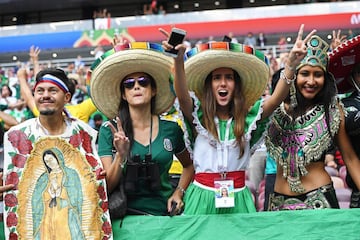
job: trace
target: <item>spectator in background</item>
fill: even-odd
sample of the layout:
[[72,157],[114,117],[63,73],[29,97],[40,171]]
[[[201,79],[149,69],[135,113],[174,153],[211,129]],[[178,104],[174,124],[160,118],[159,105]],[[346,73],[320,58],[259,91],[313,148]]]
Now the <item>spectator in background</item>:
[[13,97],[13,93],[9,85],[4,84],[6,85],[2,85],[1,90],[1,95],[0,102],[1,110],[8,114],[10,114],[11,110],[17,107],[18,107],[18,100],[14,95]]
[[267,43],[267,39],[264,34],[265,33],[261,32],[258,34],[257,41],[257,45],[258,47],[263,49],[263,47],[264,49]]
[[285,68],[286,63],[289,55],[287,52],[282,52],[284,53],[280,53],[279,66],[279,68]]
[[110,12],[108,12],[106,8],[96,11],[94,11],[93,16],[94,29],[98,30],[101,29],[107,29],[111,28],[111,16]]
[[145,15],[149,15],[153,14],[151,7],[151,4],[143,4],[143,14]]
[[98,144],[98,140],[99,132],[100,128],[105,121],[105,119],[107,120],[106,116],[105,116],[101,113],[98,111],[97,111],[90,117],[89,124],[91,127],[97,131],[98,131],[96,142],[96,144]]
[[166,15],[166,11],[163,5],[161,5],[163,4],[159,5],[158,14],[161,15]]
[[274,74],[280,69],[278,61],[274,56],[271,56],[270,61],[270,75],[273,76],[273,74]]
[[83,60],[81,55],[78,55],[74,62],[75,72],[78,72],[79,70],[84,68],[85,66],[85,64]]
[[73,105],[78,104],[84,101],[85,97],[85,96],[87,93],[87,89],[85,85],[84,85],[80,75],[79,74],[69,73],[71,74],[67,74],[68,78],[72,81],[75,86],[75,91],[70,102]]
[[4,69],[0,69],[0,81],[1,85],[6,84],[8,84],[8,79],[5,74],[5,70]]
[[105,52],[102,46],[101,45],[97,45],[95,49],[94,50],[94,58],[97,59],[102,56]]
[[350,29],[348,30],[347,39],[350,39],[358,35],[352,31],[354,30]]
[[233,32],[229,32],[228,37],[231,38],[231,42],[234,43],[238,43],[238,39],[234,36]]
[[286,46],[287,44],[286,37],[283,35],[281,35],[277,43],[279,50],[280,54],[281,53],[287,52]]
[[252,32],[248,32],[247,36],[245,38],[243,43],[246,45],[248,45],[254,48],[256,47],[256,42],[257,42],[256,38],[253,34]]
[[95,114],[93,118],[94,122],[94,128],[95,130],[99,131],[100,128],[103,123],[104,120],[102,115],[99,113],[97,114]]
[[[360,66],[360,35],[347,40],[340,45],[341,40],[336,42],[340,43],[336,47],[341,46],[334,51],[334,52],[330,54],[330,70],[336,77],[348,82],[347,88],[343,87],[346,85],[338,86],[339,93],[351,93],[341,101],[344,105],[347,113],[345,116],[345,123],[346,131],[349,136],[352,146],[360,159],[360,146],[359,142],[360,136]],[[360,171],[354,172],[347,166],[346,184],[352,189],[350,204],[350,208],[360,208],[360,188],[356,181],[357,175],[359,175]],[[353,61],[343,61],[344,58],[350,59]],[[345,160],[343,153],[342,155],[343,160]],[[339,35],[336,36],[339,40]]]

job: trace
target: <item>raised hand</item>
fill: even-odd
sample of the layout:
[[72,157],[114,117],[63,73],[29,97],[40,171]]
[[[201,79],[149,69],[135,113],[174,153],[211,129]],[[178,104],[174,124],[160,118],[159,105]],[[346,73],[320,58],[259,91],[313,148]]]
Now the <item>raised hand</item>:
[[38,57],[41,51],[39,47],[36,47],[32,45],[30,48],[29,54],[31,62],[33,63],[38,60],[39,57]]
[[179,44],[176,46],[173,46],[168,42],[170,35],[171,34],[162,28],[159,28],[159,30],[166,38],[166,40],[162,41],[162,46],[164,49],[165,50],[169,50],[175,47],[176,50],[179,50],[178,55],[176,58],[180,58],[179,57],[183,58],[184,52],[185,54],[186,46],[186,45],[182,43],[183,44]]
[[115,34],[113,38],[113,40],[112,44],[114,48],[120,47],[128,43],[128,40],[127,40],[120,36],[116,34]]
[[27,80],[28,75],[27,74],[27,70],[24,68],[20,68],[17,72],[17,78],[19,79],[23,79]]
[[334,29],[332,32],[333,39],[332,37],[331,48],[333,50],[337,47],[345,40],[346,40],[347,35],[346,37],[346,35],[342,35],[341,37],[341,30],[338,30],[337,33]]
[[292,69],[296,69],[296,68],[304,58],[307,54],[307,48],[306,44],[314,33],[316,33],[316,30],[312,30],[303,40],[304,25],[303,23],[300,27],[296,41],[294,45],[289,54],[289,67]]
[[127,155],[129,150],[130,144],[130,142],[128,138],[125,134],[122,127],[121,122],[119,117],[116,117],[117,130],[113,125],[114,124],[109,123],[109,126],[113,134],[113,144],[118,154],[124,159]]

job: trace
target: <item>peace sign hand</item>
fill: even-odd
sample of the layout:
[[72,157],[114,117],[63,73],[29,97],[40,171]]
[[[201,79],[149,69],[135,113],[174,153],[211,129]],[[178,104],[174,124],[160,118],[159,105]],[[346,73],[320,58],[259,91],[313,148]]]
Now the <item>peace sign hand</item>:
[[130,142],[128,138],[125,134],[122,127],[121,122],[119,117],[116,117],[117,130],[113,125],[114,124],[109,123],[109,126],[112,132],[113,136],[113,144],[118,154],[123,158],[126,156],[127,156],[129,150],[130,144]]
[[331,49],[333,50],[337,47],[344,41],[345,41],[347,36],[345,35],[341,35],[341,30],[338,30],[337,32],[334,30],[332,31],[333,39],[331,43]]
[[296,41],[293,47],[290,52],[289,57],[289,64],[288,64],[291,69],[296,69],[296,68],[305,57],[307,54],[307,48],[306,44],[310,39],[315,32],[316,34],[316,30],[312,30],[305,38],[306,39],[302,40],[303,36],[304,29],[304,25],[303,23],[300,27]]

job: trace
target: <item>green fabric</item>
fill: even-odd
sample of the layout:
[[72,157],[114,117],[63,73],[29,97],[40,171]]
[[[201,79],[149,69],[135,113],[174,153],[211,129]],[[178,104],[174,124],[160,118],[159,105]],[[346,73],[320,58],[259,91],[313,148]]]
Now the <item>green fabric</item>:
[[360,213],[360,209],[344,209],[340,210],[330,209],[322,210],[285,211],[279,212],[261,212],[242,214],[202,215],[196,216],[155,217],[153,216],[129,216],[125,218],[120,229],[120,221],[113,221],[114,240],[140,240],[157,239],[166,240],[181,239],[188,240],[192,239],[201,240],[235,240],[263,240],[267,239],[286,240],[299,239],[322,240],[338,239],[355,240],[359,240]]
[[[235,240],[252,239],[270,240],[274,239],[279,240],[305,239],[318,240],[330,240],[334,239],[355,240],[359,240],[360,213],[360,209],[326,209],[322,210],[285,211],[279,212],[261,212],[242,214],[204,215],[194,216],[176,216],[172,217],[164,216],[126,216],[121,225],[121,220],[116,220],[112,222],[112,227],[115,240],[140,240],[159,239],[163,240],[172,239],[183,239],[187,240],[194,239],[200,240],[204,239],[209,240]],[[4,232],[0,230],[0,240],[4,239]],[[0,222],[0,226],[3,230],[4,222]]]
[[[225,140],[226,130],[227,124],[227,120],[223,120],[219,119],[219,124],[220,136],[220,140],[223,141]],[[234,130],[233,132],[234,128],[234,121],[232,121],[231,124],[231,128],[229,130],[229,140],[231,139],[235,139]]]
[[113,151],[113,145],[112,140],[113,142],[113,136],[110,127],[109,128],[107,124],[112,124],[109,122],[104,122],[100,128],[98,135],[98,153],[100,157],[107,156],[112,156],[113,154],[112,149]]
[[184,199],[185,205],[185,209],[184,213],[187,215],[215,214],[240,213],[257,212],[253,201],[251,192],[247,187],[243,190],[235,193],[235,207],[229,208],[215,208],[215,195],[214,191],[203,189],[198,186],[191,184],[187,189]]
[[[260,121],[258,119],[260,118],[262,111],[262,105],[264,100],[262,98],[256,101],[247,114],[245,120],[245,133],[251,132],[250,148],[251,147],[260,142],[259,141],[263,136],[269,122],[269,118],[266,118]],[[221,142],[224,139],[226,126],[227,121],[219,120],[220,132],[220,138]],[[197,99],[195,99],[194,104],[197,104],[198,109],[197,114],[200,122],[202,122],[203,114],[200,101]],[[233,130],[234,125],[234,121],[232,121],[232,128],[230,131],[229,139],[235,139],[235,136]]]
[[[185,148],[185,144],[183,140],[183,133],[180,127],[176,122],[164,120],[159,120],[159,132],[152,144],[152,160],[159,164],[161,183],[161,191],[150,191],[145,183],[146,182],[137,182],[138,190],[134,193],[127,193],[128,201],[128,207],[134,209],[144,211],[153,215],[162,215],[167,212],[167,199],[171,196],[173,189],[169,179],[169,170],[173,161],[173,155],[182,152]],[[100,129],[99,135],[98,148],[99,156],[107,156],[112,155],[112,134],[110,128],[104,124]],[[131,150],[131,155],[139,154],[142,161],[149,150],[149,145],[145,146],[135,141]]]

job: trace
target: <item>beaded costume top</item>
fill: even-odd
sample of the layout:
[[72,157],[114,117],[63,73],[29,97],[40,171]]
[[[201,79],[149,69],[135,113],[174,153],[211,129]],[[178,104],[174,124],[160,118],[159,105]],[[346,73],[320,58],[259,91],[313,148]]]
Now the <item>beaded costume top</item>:
[[277,162],[282,168],[284,178],[286,178],[290,187],[291,191],[301,193],[305,191],[301,183],[300,177],[308,174],[306,166],[312,162],[319,161],[333,143],[333,137],[338,131],[340,123],[340,111],[335,97],[329,107],[329,112],[330,132],[327,124],[323,105],[316,105],[305,114],[294,119],[286,113],[283,102],[274,113],[268,130],[268,134],[266,138],[266,145],[269,153]]

